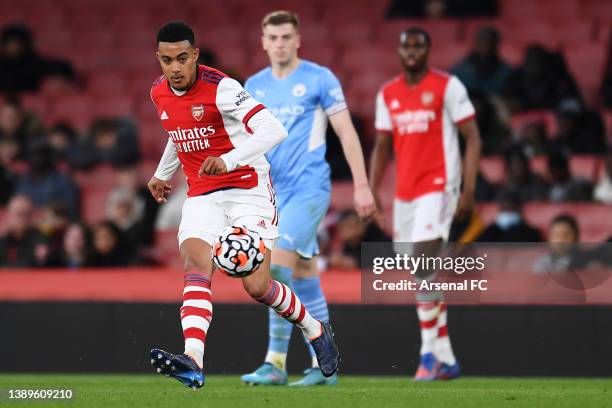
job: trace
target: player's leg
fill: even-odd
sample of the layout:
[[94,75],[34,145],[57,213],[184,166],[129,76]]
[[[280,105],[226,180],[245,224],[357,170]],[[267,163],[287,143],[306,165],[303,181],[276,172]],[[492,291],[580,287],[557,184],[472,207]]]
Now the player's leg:
[[[263,365],[259,367],[253,372],[243,375],[240,379],[244,382],[251,385],[283,385],[287,383],[286,359],[291,335],[293,330],[293,324],[277,314],[274,309],[269,308],[268,313],[268,329],[269,337],[268,346]],[[271,250],[271,263],[270,270],[271,278],[287,286],[294,291],[291,278],[296,261],[298,257],[296,253],[276,247]]]
[[[323,361],[321,369],[326,374],[332,375],[337,367],[337,350],[332,338],[331,328],[327,325],[322,325],[310,315],[290,286],[275,279],[271,279],[270,273],[271,267],[271,257],[269,253],[264,264],[257,271],[243,280],[244,289],[255,299],[269,306],[281,318],[299,327],[304,335],[311,340],[319,361]],[[239,197],[232,197],[231,202],[227,209],[227,213],[232,223],[240,223],[258,232],[263,239],[267,249],[272,249],[279,236],[279,231],[275,222],[277,218],[274,203],[275,199],[267,187],[266,181],[260,180],[261,184],[256,188],[250,190],[248,195],[244,194]],[[284,266],[289,267],[292,258],[285,259]],[[290,244],[291,238],[284,237]]]
[[[421,348],[421,365],[415,378],[421,380],[427,380],[443,378],[453,378],[459,375],[459,367],[453,353],[446,324],[446,306],[443,300],[443,293],[436,291],[420,291],[416,293],[417,300],[417,312],[421,326],[422,343]],[[443,243],[448,237],[453,216],[456,206],[456,199],[454,194],[445,192],[438,192],[425,195],[415,200],[414,217],[414,224],[411,232],[414,245],[415,254],[430,257],[438,256]],[[423,270],[417,279],[428,280],[436,280],[436,271],[427,271]],[[430,370],[433,364],[434,369]]]
[[[322,322],[329,322],[329,314],[327,302],[322,290],[320,280],[320,275],[317,263],[317,256],[310,258],[302,258],[298,259],[295,270],[293,282],[296,291],[313,317]],[[323,376],[319,368],[315,353],[310,344],[306,341],[311,358],[311,366],[304,371],[304,377],[298,381],[288,384],[291,386],[334,385],[337,383],[337,374],[327,378]]]
[[310,342],[315,351],[321,371],[325,377],[331,376],[337,371],[339,359],[338,351],[333,339],[333,333],[329,324],[320,322],[312,317],[297,295],[286,285],[270,278],[270,261],[271,253],[267,249],[267,259],[257,271],[243,279],[243,285],[247,293],[255,300],[266,305],[272,309],[281,317],[301,329],[302,333]]
[[[415,376],[415,380],[435,380],[437,362],[433,353],[437,331],[436,325],[438,312],[437,301],[427,302],[417,294],[416,305],[417,315],[419,320],[421,339],[420,361]],[[401,254],[406,254],[410,256],[421,253],[415,247],[413,240],[412,232],[415,226],[415,217],[416,203],[413,201],[405,201],[398,199],[394,200],[393,216],[394,238],[394,252]]]
[[[271,308],[269,311],[269,339],[265,362],[272,364],[281,370],[286,372],[286,363],[288,348],[293,327],[293,325],[277,315]],[[295,290],[292,280],[292,277],[298,257],[297,253],[283,249],[277,246],[272,251],[271,277],[276,280],[288,286],[290,289]]]
[[[158,372],[175,378],[187,386],[195,388],[199,388],[204,384],[203,359],[206,335],[212,318],[212,303],[211,282],[213,270],[211,251],[211,245],[219,231],[223,228],[225,222],[223,209],[217,206],[211,196],[200,196],[187,199],[184,204],[182,218],[178,236],[180,253],[183,260],[184,272],[183,302],[180,311],[180,315],[184,338],[184,353],[174,354],[156,348],[151,351],[151,362]],[[207,213],[208,217],[198,216],[203,212]]]

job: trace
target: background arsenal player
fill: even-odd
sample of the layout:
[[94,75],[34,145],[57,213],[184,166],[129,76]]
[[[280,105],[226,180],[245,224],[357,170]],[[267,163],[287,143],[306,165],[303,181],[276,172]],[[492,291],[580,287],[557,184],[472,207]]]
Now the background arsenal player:
[[180,164],[184,171],[189,189],[183,208],[178,238],[185,273],[181,321],[185,342],[185,353],[176,355],[157,349],[151,350],[151,362],[158,372],[173,377],[189,387],[198,388],[204,385],[203,360],[205,338],[212,318],[211,280],[213,273],[211,245],[222,229],[228,225],[241,224],[259,233],[266,245],[266,257],[263,265],[253,274],[243,279],[243,287],[252,298],[269,306],[282,317],[300,328],[315,350],[323,374],[330,377],[337,370],[338,354],[329,325],[313,318],[290,288],[270,278],[270,251],[278,237],[275,197],[269,181],[269,166],[264,156],[266,152],[287,137],[287,132],[276,118],[245,91],[239,83],[217,70],[196,63],[200,51],[195,46],[194,33],[188,25],[174,20],[161,27],[157,35],[157,55],[164,75],[156,80],[151,90],[151,96],[162,125],[169,135],[167,145],[154,176],[147,185],[157,202],[163,203],[172,189],[168,182]]
[[[374,192],[378,191],[390,156],[394,150],[397,176],[397,185],[393,218],[395,242],[405,242],[413,245],[395,245],[398,250],[409,250],[416,255],[434,256],[439,252],[442,242],[447,240],[453,216],[463,217],[472,209],[481,141],[474,117],[474,110],[465,88],[457,78],[446,73],[429,68],[428,59],[431,43],[429,33],[417,28],[412,28],[401,33],[398,51],[404,73],[383,85],[376,99],[376,118],[377,140],[372,154],[370,181]],[[449,379],[459,376],[459,366],[453,354],[448,334],[446,308],[440,292],[418,292],[417,297],[417,312],[421,327],[421,360],[415,378],[421,380]],[[463,185],[461,190],[461,160],[457,131],[465,138],[465,155],[463,161]],[[435,279],[435,275],[426,270],[418,279]]]

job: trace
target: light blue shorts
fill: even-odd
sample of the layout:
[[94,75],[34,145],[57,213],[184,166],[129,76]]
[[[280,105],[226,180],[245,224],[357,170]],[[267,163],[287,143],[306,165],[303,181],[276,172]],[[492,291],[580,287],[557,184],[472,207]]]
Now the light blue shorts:
[[317,230],[330,205],[331,193],[325,190],[308,190],[279,194],[277,192],[277,201],[279,213],[279,233],[280,237],[277,243],[277,247],[290,251],[297,252],[302,258],[310,258],[319,253],[319,249],[317,239]]

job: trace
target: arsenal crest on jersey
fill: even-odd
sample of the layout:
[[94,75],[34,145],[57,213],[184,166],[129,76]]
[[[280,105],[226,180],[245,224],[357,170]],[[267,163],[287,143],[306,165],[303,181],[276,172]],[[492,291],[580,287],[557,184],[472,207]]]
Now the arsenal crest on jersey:
[[433,92],[423,92],[422,95],[422,104],[428,106],[426,105],[430,105],[433,101],[434,99],[434,95]]
[[193,118],[197,121],[201,121],[203,117],[204,113],[204,105],[202,104],[198,104],[196,105],[192,105],[191,109]]

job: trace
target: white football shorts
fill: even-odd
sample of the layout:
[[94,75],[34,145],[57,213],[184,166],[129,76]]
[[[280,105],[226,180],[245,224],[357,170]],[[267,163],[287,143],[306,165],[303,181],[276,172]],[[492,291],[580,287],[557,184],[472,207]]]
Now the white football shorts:
[[395,199],[393,213],[394,241],[411,243],[435,240],[440,238],[444,241],[448,240],[449,235],[452,222],[458,203],[459,197],[458,188],[451,191],[427,193],[410,201],[406,201]]
[[276,210],[276,200],[274,192],[266,177],[259,175],[259,186],[249,189],[231,188],[193,197],[188,197],[183,204],[181,222],[179,227],[178,238],[179,248],[183,241],[189,238],[199,238],[212,245],[223,228],[232,225],[242,225],[259,233],[265,245],[269,250],[273,248],[279,236],[278,229],[278,214]]

